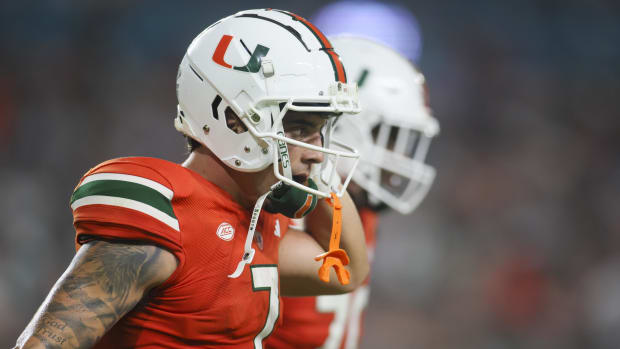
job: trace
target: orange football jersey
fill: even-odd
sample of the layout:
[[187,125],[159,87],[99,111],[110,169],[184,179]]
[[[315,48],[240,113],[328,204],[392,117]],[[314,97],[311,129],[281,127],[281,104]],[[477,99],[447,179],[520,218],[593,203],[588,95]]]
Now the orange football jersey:
[[[347,294],[312,297],[283,297],[282,322],[274,332],[265,342],[265,348],[270,349],[350,349],[357,348],[362,331],[363,312],[367,304],[369,296],[368,278],[365,283],[353,292]],[[369,261],[372,262],[372,256],[375,246],[375,236],[377,217],[376,213],[367,208],[361,208],[359,213],[364,227]],[[304,222],[294,221],[293,228],[302,228]]]
[[250,211],[237,204],[229,194],[196,173],[177,164],[155,158],[121,158],[102,163],[87,173],[78,184],[71,200],[75,226],[77,247],[94,239],[142,241],[162,246],[175,255],[179,262],[177,269],[166,282],[151,291],[149,295],[119,321],[97,344],[96,348],[181,348],[192,347],[211,348],[261,348],[263,339],[269,336],[279,318],[280,310],[278,276],[277,271],[279,238],[286,232],[289,219],[284,216],[261,212],[253,244],[256,252],[251,265],[247,265],[238,278],[230,278],[244,252],[244,246],[250,221]]

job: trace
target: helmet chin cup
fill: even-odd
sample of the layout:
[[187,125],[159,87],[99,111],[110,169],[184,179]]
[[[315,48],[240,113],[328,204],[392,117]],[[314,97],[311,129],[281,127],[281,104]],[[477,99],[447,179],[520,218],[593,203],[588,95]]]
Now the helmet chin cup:
[[[308,214],[315,208],[318,201],[317,195],[311,194],[306,191],[293,186],[288,185],[283,182],[279,182],[273,186],[268,198],[270,198],[269,205],[265,206],[266,210],[272,213],[280,213],[290,218],[299,219],[304,217]],[[315,188],[317,187],[313,180],[309,178],[308,181],[308,187]]]

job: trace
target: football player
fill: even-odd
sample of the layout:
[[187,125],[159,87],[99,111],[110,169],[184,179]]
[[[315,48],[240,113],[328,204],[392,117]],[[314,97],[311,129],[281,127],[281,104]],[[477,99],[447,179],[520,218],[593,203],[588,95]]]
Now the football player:
[[[270,335],[280,317],[279,291],[288,295],[335,294],[351,291],[362,283],[368,272],[367,255],[363,241],[363,229],[354,204],[327,164],[360,157],[354,150],[331,147],[331,128],[337,116],[359,112],[356,84],[348,84],[343,65],[324,35],[305,19],[287,11],[266,9],[243,11],[214,23],[192,41],[180,65],[177,80],[178,113],[174,126],[187,137],[192,152],[182,165],[155,158],[119,158],[96,165],[81,178],[70,200],[74,221],[77,253],[18,340],[18,348],[181,348],[192,347],[261,348],[263,339]],[[306,217],[306,232],[289,229],[288,218]]]
[[[371,260],[374,247],[378,211],[386,206],[403,214],[410,214],[423,199],[432,184],[435,174],[435,170],[424,162],[430,141],[439,132],[439,127],[429,108],[425,91],[424,77],[407,59],[388,47],[367,39],[351,36],[329,38],[345,63],[350,79],[357,79],[363,112],[353,118],[345,115],[338,120],[334,133],[334,140],[344,141],[360,149],[361,156],[359,165],[348,188],[361,216],[366,235],[367,249]],[[296,349],[315,348],[334,349],[343,348],[348,349],[357,348],[361,335],[363,311],[367,304],[369,295],[368,280],[361,287],[349,294],[330,296],[283,298],[283,323],[266,342],[266,349]],[[350,169],[351,162],[342,162],[338,168],[339,172],[347,173]],[[300,226],[304,222],[293,221]]]

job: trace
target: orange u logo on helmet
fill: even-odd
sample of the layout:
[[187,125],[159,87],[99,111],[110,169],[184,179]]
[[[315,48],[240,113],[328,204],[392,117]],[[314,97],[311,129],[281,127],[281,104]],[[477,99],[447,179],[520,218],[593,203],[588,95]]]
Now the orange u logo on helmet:
[[225,54],[233,38],[231,35],[223,35],[218,44],[213,54],[212,59],[217,64],[230,69],[252,73],[257,73],[260,69],[262,57],[266,56],[269,51],[268,47],[258,44],[252,53],[250,58],[245,66],[233,66],[227,63],[224,59]]

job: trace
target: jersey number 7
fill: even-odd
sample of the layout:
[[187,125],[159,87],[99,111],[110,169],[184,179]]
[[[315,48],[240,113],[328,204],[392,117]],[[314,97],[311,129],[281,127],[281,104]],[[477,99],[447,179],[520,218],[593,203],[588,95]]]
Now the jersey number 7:
[[278,284],[278,276],[277,265],[251,265],[251,274],[253,291],[256,292],[264,291],[269,292],[269,311],[263,328],[254,339],[254,349],[263,349],[262,342],[266,337],[270,335],[279,316],[279,297],[278,293],[279,289]]

